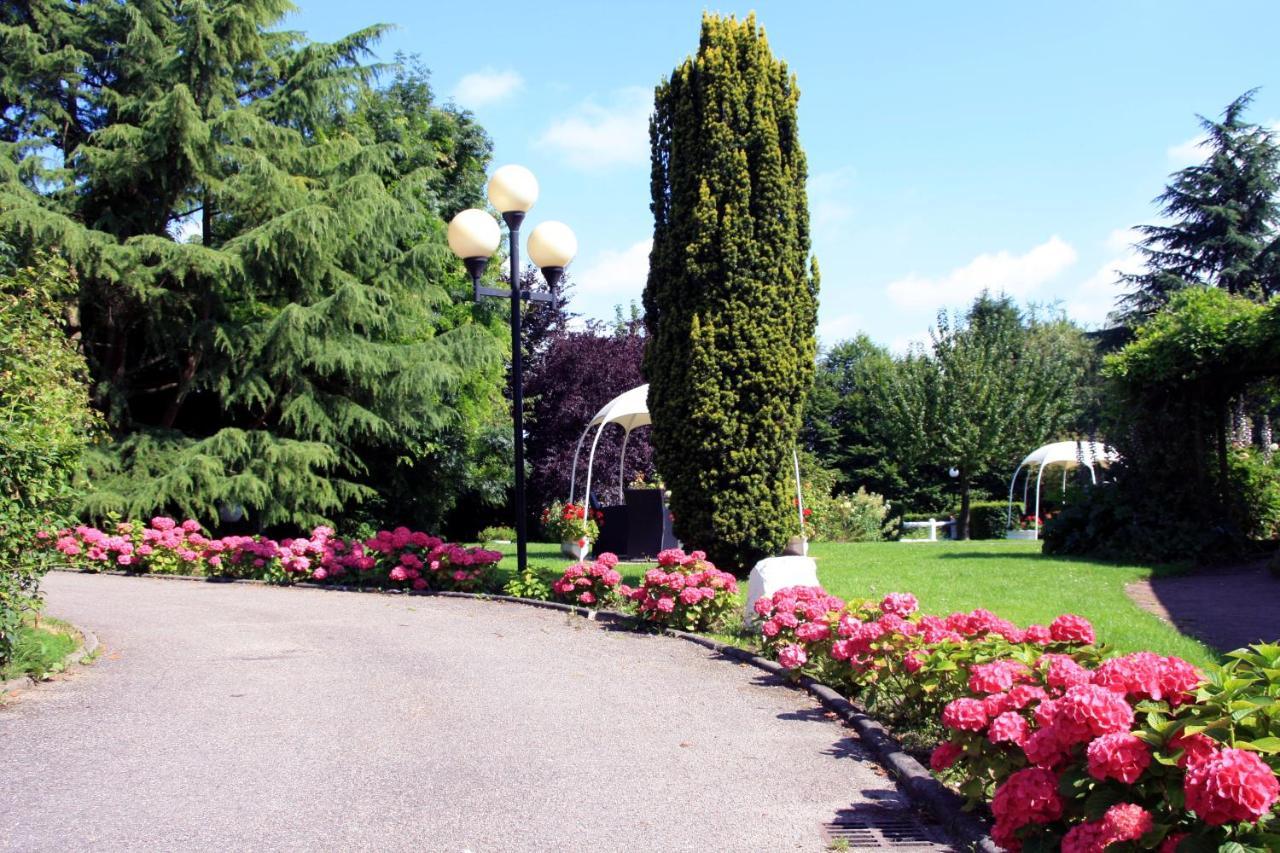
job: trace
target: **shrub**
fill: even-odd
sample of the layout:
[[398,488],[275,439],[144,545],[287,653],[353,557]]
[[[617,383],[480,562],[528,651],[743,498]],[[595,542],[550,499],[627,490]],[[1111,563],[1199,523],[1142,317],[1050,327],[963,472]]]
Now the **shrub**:
[[837,600],[816,589],[789,589],[757,602],[755,611],[765,619],[764,649],[790,670],[815,675],[857,695],[877,714],[914,725],[925,708],[939,737],[930,760],[933,770],[957,786],[971,801],[988,800],[995,818],[994,840],[1008,850],[1063,850],[1258,851],[1275,849],[1280,836],[1273,832],[1280,795],[1280,644],[1261,645],[1230,654],[1227,665],[1202,673],[1184,660],[1144,652],[1106,659],[1090,624],[1080,616],[1062,615],[1048,625],[1022,629],[984,610],[941,617],[919,615],[912,596],[892,593],[879,602],[851,602],[837,610]]
[[646,572],[640,587],[635,589],[620,587],[619,591],[636,604],[639,616],[648,622],[690,631],[708,630],[720,626],[737,604],[737,582],[733,575],[719,570],[699,550],[687,555],[680,549],[668,549],[658,554],[659,566]]
[[984,501],[972,503],[970,507],[970,523],[969,534],[971,539],[978,540],[1003,539],[1007,528],[1008,504],[1004,501]]
[[503,594],[518,597],[544,601],[550,599],[552,594],[550,577],[546,573],[531,564],[526,564],[524,571],[512,576],[503,587]]
[[65,337],[59,318],[62,300],[72,289],[70,272],[60,259],[42,256],[35,265],[0,276],[0,668],[10,660],[18,629],[27,613],[39,607],[38,584],[53,555],[46,549],[32,549],[31,544],[40,531],[67,523],[72,496],[72,479],[97,420],[89,408],[83,359]]
[[883,496],[860,489],[852,495],[836,494],[819,502],[814,508],[814,526],[817,539],[841,542],[880,541],[888,537],[896,527],[896,521],[888,520],[890,506]]
[[1232,485],[1231,494],[1231,514],[1245,536],[1254,539],[1272,540],[1280,536],[1280,469],[1256,450],[1238,449],[1229,455],[1229,474]]
[[558,599],[572,604],[598,608],[607,605],[614,596],[622,580],[621,574],[615,569],[618,559],[616,555],[607,552],[602,554],[592,563],[579,562],[569,566],[558,580],[552,586],[552,591]]
[[490,526],[481,530],[478,535],[479,542],[510,542],[516,540],[516,534],[513,528],[503,526]]
[[146,523],[118,522],[111,533],[83,525],[38,538],[49,549],[57,551],[68,564],[89,572],[117,568],[136,573],[146,572],[259,579],[282,584],[298,582],[347,582],[384,587],[476,591],[492,586],[492,572],[503,555],[483,548],[465,548],[405,527],[379,531],[367,540],[348,540],[335,536],[332,528],[319,526],[308,536],[277,541],[261,536],[231,536],[209,539],[194,519],[180,523],[162,515]]

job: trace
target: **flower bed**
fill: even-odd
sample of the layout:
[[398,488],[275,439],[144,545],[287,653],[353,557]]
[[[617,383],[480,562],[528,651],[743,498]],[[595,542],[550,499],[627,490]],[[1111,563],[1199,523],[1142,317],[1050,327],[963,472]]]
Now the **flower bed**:
[[706,631],[721,625],[736,607],[737,582],[733,575],[718,569],[706,559],[705,553],[696,550],[687,555],[682,549],[667,549],[658,554],[658,567],[645,573],[640,587],[633,589],[621,586],[620,591],[635,605],[640,618],[653,624],[691,631]]
[[559,579],[552,584],[551,590],[557,599],[564,602],[598,609],[612,602],[616,596],[622,577],[615,567],[618,562],[617,556],[606,552],[591,563],[578,562],[568,567]]
[[210,539],[197,521],[157,517],[147,522],[119,522],[112,533],[84,525],[39,537],[39,543],[58,550],[70,566],[88,571],[119,569],[131,572],[218,576],[255,579],[284,584],[302,581],[396,588],[474,591],[489,587],[492,572],[502,557],[500,552],[477,548],[465,548],[405,527],[381,531],[365,541],[338,538],[330,527],[316,527],[309,536],[276,541],[262,536],[229,536]]
[[1204,674],[1183,660],[1143,652],[1109,659],[1086,619],[1067,614],[1047,625],[1022,628],[983,610],[940,616],[920,615],[914,596],[893,593],[879,602],[845,602],[818,589],[790,588],[756,602],[765,651],[791,671],[812,676],[861,699],[877,714],[935,736],[931,768],[973,802],[987,800],[995,817],[994,839],[1007,850],[1101,851],[1105,850],[1214,851],[1262,851],[1280,848],[1276,806],[1280,796],[1280,645],[1264,645],[1233,653],[1229,664]]

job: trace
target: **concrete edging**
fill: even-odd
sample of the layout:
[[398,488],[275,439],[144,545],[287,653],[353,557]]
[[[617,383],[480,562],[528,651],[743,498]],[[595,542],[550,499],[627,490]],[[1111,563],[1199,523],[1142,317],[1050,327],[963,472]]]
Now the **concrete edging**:
[[[985,853],[1000,853],[1001,849],[990,838],[987,822],[977,815],[964,809],[964,799],[935,778],[922,764],[910,755],[885,727],[832,688],[807,676],[794,681],[790,671],[775,662],[738,647],[722,643],[702,635],[670,628],[660,628],[658,633],[692,643],[785,679],[793,686],[803,689],[854,729],[882,765],[891,773],[913,801],[926,810],[954,837]],[[637,629],[645,623],[633,615],[607,610],[597,610],[563,603],[496,594],[441,591],[394,590],[301,582],[289,586],[323,591],[352,592],[494,601],[563,612],[591,620],[622,624]],[[69,568],[57,568],[52,571],[161,579],[276,586],[260,580],[174,575],[152,575],[117,571],[87,572]],[[87,645],[92,634],[81,631],[86,640],[82,657],[98,647],[95,636],[92,649]]]

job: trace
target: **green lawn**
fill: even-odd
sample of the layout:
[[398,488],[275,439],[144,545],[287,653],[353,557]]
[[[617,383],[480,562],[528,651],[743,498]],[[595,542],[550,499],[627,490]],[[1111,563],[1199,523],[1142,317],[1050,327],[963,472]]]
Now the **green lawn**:
[[[1039,542],[995,541],[919,543],[813,543],[810,554],[817,560],[820,580],[827,590],[843,597],[879,597],[890,591],[912,592],[919,598],[923,611],[940,614],[983,607],[1023,625],[1048,622],[1063,612],[1076,612],[1093,621],[1100,639],[1122,652],[1145,650],[1176,655],[1201,665],[1215,659],[1214,652],[1134,605],[1123,592],[1125,584],[1165,570],[1079,559],[1054,558],[1041,555]],[[529,564],[557,574],[572,561],[560,555],[558,546],[547,543],[530,543]],[[619,564],[627,583],[635,584],[650,564]],[[514,545],[493,546],[512,556],[501,564],[508,572],[514,569]]]
[[30,623],[23,626],[18,632],[14,656],[8,665],[0,669],[0,681],[27,675],[39,678],[57,669],[67,657],[79,647],[80,641],[75,631],[67,624],[55,619],[44,618],[40,620],[39,626]]

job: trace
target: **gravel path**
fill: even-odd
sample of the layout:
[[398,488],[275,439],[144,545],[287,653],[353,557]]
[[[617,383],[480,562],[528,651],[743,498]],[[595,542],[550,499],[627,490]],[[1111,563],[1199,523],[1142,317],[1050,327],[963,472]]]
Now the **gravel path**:
[[0,710],[0,850],[225,850],[604,851],[823,850],[820,826],[848,809],[906,804],[849,730],[831,721],[805,693],[776,685],[762,673],[678,640],[623,632],[554,612],[498,603],[54,573],[44,583],[50,613],[95,630],[106,651],[97,663],[61,681],[30,690]]

